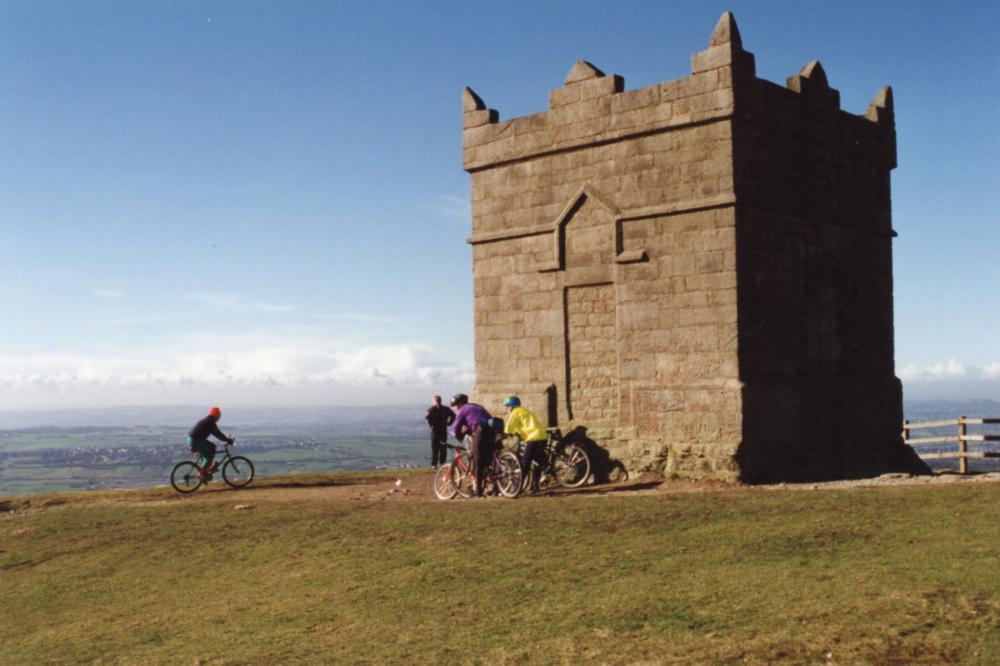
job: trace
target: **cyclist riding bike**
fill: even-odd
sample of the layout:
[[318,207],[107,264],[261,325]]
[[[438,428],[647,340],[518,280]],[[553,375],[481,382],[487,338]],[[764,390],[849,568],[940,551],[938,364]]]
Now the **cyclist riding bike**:
[[535,464],[530,481],[530,492],[537,492],[539,488],[539,479],[542,471],[546,466],[545,446],[547,439],[547,432],[539,419],[530,411],[521,405],[519,397],[515,395],[508,395],[503,403],[509,414],[504,427],[504,434],[517,436],[524,444],[521,466],[523,474],[527,474],[534,460]]
[[470,453],[475,466],[476,492],[476,497],[484,497],[484,477],[486,468],[489,464],[492,456],[495,436],[495,431],[491,424],[492,417],[486,409],[478,404],[469,402],[468,396],[464,394],[456,394],[451,401],[451,406],[455,408],[456,414],[453,426],[453,432],[456,438],[461,441],[464,436],[469,435],[471,440]]
[[218,427],[217,423],[221,418],[221,410],[217,406],[211,408],[208,416],[198,421],[189,433],[189,446],[192,453],[198,452],[205,460],[202,469],[202,475],[204,479],[211,479],[211,475],[215,470],[213,463],[217,447],[208,437],[213,436],[222,441],[231,444],[235,441],[223,433]]

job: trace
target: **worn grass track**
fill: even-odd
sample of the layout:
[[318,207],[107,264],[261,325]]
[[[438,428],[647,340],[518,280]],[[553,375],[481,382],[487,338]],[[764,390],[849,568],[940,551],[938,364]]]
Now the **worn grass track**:
[[167,489],[7,499],[0,528],[0,663],[442,663],[796,663],[811,664],[998,663],[1000,656],[1000,484],[861,488],[802,492],[686,485],[677,493],[670,483],[639,493],[569,494],[527,499],[437,502],[430,497],[427,473],[404,476],[403,491],[391,493],[395,475],[375,473],[270,479],[252,492],[203,491],[184,499]]

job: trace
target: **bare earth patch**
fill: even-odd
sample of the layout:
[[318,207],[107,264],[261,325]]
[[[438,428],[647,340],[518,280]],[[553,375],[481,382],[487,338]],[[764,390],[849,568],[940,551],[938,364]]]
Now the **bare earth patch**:
[[[252,508],[255,503],[336,501],[343,500],[402,502],[439,502],[432,490],[433,470],[401,470],[397,472],[380,470],[360,473],[315,473],[259,478],[246,488],[235,491],[218,480],[189,495],[180,495],[167,485],[146,489],[45,494],[0,499],[0,516],[31,511],[48,510],[66,505],[117,506],[175,506],[179,503],[209,504],[214,505],[230,503],[242,510]],[[964,475],[944,473],[927,476],[888,474],[876,478],[806,483],[785,483],[762,485],[746,485],[707,480],[665,479],[653,473],[641,473],[624,482],[591,485],[575,489],[550,487],[535,495],[523,495],[516,501],[537,501],[573,497],[618,497],[729,492],[847,490],[893,486],[961,485],[1000,483],[1000,472]],[[510,501],[495,496],[490,502]],[[461,497],[451,502],[464,502]]]

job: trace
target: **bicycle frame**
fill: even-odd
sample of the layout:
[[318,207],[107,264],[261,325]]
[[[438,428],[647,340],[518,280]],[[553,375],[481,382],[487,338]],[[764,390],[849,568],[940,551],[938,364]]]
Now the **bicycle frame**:
[[469,475],[473,473],[472,466],[466,461],[471,461],[471,454],[466,458],[461,455],[463,453],[468,453],[468,449],[465,447],[445,443],[445,446],[453,450],[453,459],[449,466],[450,467],[453,465],[459,469],[463,475]]
[[[500,461],[499,457],[501,452],[500,447],[494,447],[489,461],[483,474],[483,479],[484,487],[494,483],[502,476]],[[471,450],[470,446],[461,447],[462,451],[468,453],[468,460],[472,462],[472,465],[466,465],[463,458],[457,453],[460,447],[454,447],[456,451],[455,461],[463,473],[475,477],[475,465],[479,464],[472,456]]]
[[[555,480],[559,485],[569,488],[577,487],[585,483],[590,474],[590,460],[585,451],[576,443],[563,441],[560,429],[556,428],[547,428],[548,436],[544,446],[544,455],[545,463],[539,472],[539,477],[547,476]],[[562,458],[568,451],[573,470],[577,472],[572,478],[566,479],[564,474],[560,474],[560,463],[566,463]],[[522,489],[526,488],[532,477],[531,468],[539,466],[533,460],[527,469],[522,468]],[[523,456],[525,443],[518,438],[517,455],[519,461],[523,460]]]
[[[213,464],[216,470],[220,469],[233,457],[231,453],[231,448],[234,444],[226,443],[224,445],[224,453],[220,456],[219,450],[216,451],[216,455]],[[196,465],[200,471],[204,471],[207,462],[202,454],[195,452],[192,455]]]
[[[452,484],[463,497],[468,497],[469,493],[462,489],[462,479],[475,479],[475,465],[468,447],[446,444],[446,446],[454,451],[454,456],[452,461],[448,466],[447,476],[448,482]],[[482,478],[484,489],[489,489],[509,497],[516,496],[517,490],[512,495],[509,490],[505,491],[504,487],[510,487],[510,481],[507,486],[500,485],[508,480],[509,471],[502,460],[504,453],[502,447],[494,447],[491,458],[483,471]],[[513,480],[513,485],[520,489],[520,479]]]
[[[541,472],[543,474],[551,474],[554,470],[557,448],[562,442],[560,429],[548,428],[548,436],[544,445],[545,465]],[[517,439],[517,443],[515,450],[518,459],[522,461],[526,442],[515,436],[509,436]],[[524,469],[522,471],[526,479],[528,479],[528,470]],[[536,465],[533,460],[531,465]]]

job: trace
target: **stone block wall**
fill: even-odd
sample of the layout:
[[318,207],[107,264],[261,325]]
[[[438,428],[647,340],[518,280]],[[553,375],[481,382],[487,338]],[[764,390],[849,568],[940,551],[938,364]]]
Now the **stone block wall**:
[[471,89],[464,92],[463,159],[471,178],[477,385],[473,396],[495,410],[504,394],[517,392],[528,407],[565,431],[577,426],[629,467],[686,476],[754,480],[856,476],[889,466],[899,457],[900,393],[893,369],[889,171],[896,165],[891,92],[884,89],[863,118],[844,113],[818,62],[809,64],[783,88],[755,77],[754,56],[744,50],[732,15],[724,14],[710,39],[709,49],[693,55],[691,76],[625,93],[622,80],[581,60],[550,95],[548,111],[502,122]]

